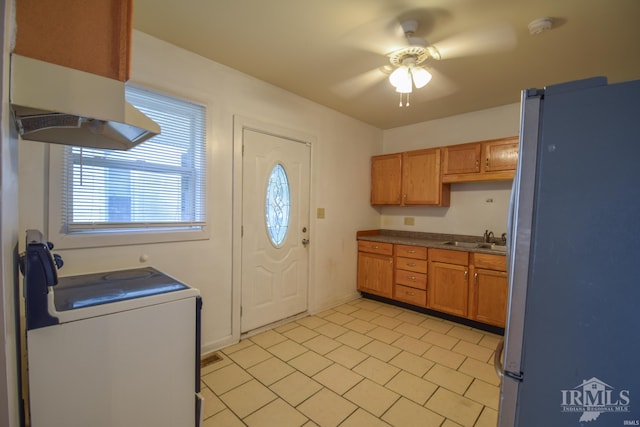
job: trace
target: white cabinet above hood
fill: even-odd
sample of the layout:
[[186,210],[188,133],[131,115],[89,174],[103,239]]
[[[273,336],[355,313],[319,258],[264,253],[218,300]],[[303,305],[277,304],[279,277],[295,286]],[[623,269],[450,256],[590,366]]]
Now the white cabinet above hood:
[[98,148],[126,150],[160,133],[160,126],[134,107],[125,100],[125,84],[120,81],[26,57],[12,54],[11,59],[11,88],[10,101],[18,131],[23,139],[60,144]]

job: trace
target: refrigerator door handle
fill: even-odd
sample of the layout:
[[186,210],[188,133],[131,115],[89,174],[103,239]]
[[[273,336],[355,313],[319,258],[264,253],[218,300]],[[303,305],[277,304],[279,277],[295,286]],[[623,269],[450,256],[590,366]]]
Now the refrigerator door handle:
[[504,348],[504,339],[501,339],[498,343],[495,350],[494,357],[494,368],[497,376],[501,379],[504,377],[504,367],[501,361],[502,356]]

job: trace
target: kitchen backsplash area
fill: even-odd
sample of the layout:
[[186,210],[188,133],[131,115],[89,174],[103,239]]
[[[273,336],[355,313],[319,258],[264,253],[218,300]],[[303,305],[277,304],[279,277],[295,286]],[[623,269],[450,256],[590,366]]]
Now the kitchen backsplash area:
[[437,231],[441,233],[476,235],[481,235],[487,229],[492,230],[497,236],[506,231],[507,227],[507,219],[512,181],[498,181],[494,182],[461,183],[451,184],[450,207],[408,206],[398,207],[392,206],[376,207],[381,214],[380,221],[380,228],[417,232],[428,232]]

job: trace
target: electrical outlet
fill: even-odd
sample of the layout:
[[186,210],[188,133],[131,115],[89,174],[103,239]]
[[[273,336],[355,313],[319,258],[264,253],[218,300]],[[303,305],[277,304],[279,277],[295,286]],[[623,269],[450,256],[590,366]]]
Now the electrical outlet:
[[415,221],[414,217],[404,217],[404,224],[407,225],[411,225],[411,226],[415,225]]
[[325,217],[325,208],[317,208],[317,218],[320,219],[324,219]]

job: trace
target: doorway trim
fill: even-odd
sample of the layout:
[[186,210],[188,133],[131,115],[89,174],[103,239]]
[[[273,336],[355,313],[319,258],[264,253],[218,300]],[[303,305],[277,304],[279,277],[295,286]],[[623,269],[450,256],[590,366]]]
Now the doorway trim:
[[[241,314],[242,256],[243,170],[243,134],[245,129],[263,133],[308,144],[310,145],[310,179],[309,210],[310,214],[309,223],[309,238],[311,242],[309,249],[307,308],[308,310],[314,297],[315,257],[314,238],[315,214],[315,190],[314,165],[316,141],[316,137],[305,132],[296,130],[240,115],[233,115],[233,177],[232,210],[232,283],[231,332],[233,341],[238,342],[241,337]],[[274,325],[280,323],[275,321]]]

